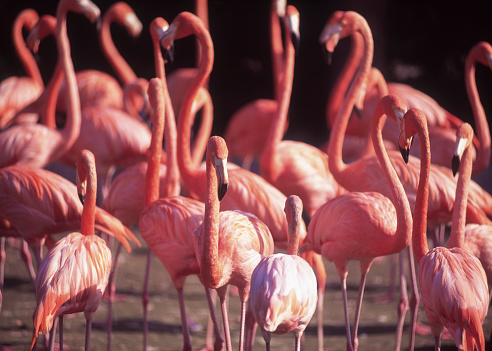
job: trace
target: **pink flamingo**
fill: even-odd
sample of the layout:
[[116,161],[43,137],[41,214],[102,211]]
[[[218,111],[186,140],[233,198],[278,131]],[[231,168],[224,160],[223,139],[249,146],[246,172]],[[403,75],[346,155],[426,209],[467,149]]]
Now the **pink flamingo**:
[[[429,192],[428,186],[430,166],[430,148],[425,116],[418,109],[412,109],[405,115],[402,137],[399,144],[407,153],[413,135],[418,134],[420,139],[421,159],[422,170],[420,174],[417,198],[415,206],[412,237],[415,257],[419,265],[419,281],[424,309],[434,337],[436,350],[440,350],[440,338],[443,327],[447,328],[453,336],[459,349],[474,350],[485,350],[485,343],[482,325],[488,309],[489,299],[486,274],[479,260],[471,253],[459,247],[449,249],[444,247],[437,247],[429,251],[426,235],[427,221],[427,212]],[[465,221],[461,220],[458,229],[462,235],[464,231]],[[461,219],[464,218],[464,212],[461,208]],[[463,238],[453,238],[459,243]]]
[[[387,84],[383,76],[379,75],[374,77],[381,84],[386,86],[389,93],[400,96],[405,102],[408,107],[416,107],[424,111],[429,120],[429,133],[431,144],[432,163],[449,168],[452,156],[451,152],[455,137],[455,131],[462,122],[458,118],[442,108],[437,102],[427,95],[405,84],[393,83]],[[492,54],[492,48],[487,43],[481,42],[474,46],[468,54],[465,66],[465,83],[469,100],[471,104],[478,133],[478,143],[475,139],[477,147],[477,159],[473,169],[473,174],[479,173],[488,167],[490,160],[490,133],[486,117],[478,95],[475,80],[475,65],[477,61],[486,66],[492,67],[487,57]],[[353,35],[352,40],[351,52],[344,68],[332,90],[327,106],[327,126],[333,126],[337,110],[358,67],[364,47],[363,41],[359,35]],[[380,97],[384,95],[369,86],[360,97],[363,101],[361,109],[365,118],[352,118],[347,127],[347,134],[364,137],[368,135],[370,120],[367,116],[371,116],[373,109]],[[383,136],[390,141],[397,131],[395,125],[389,124],[385,127]],[[413,153],[418,157],[418,148],[414,148],[417,152]],[[369,85],[374,84],[369,77]]]
[[241,315],[239,345],[239,350],[243,350],[244,342],[244,332],[246,312],[246,304],[249,298],[251,274],[258,263],[262,258],[273,253],[273,241],[272,236],[267,226],[255,216],[249,213],[240,211],[225,211],[219,212],[220,202],[226,193],[229,180],[227,166],[227,147],[224,140],[220,137],[212,137],[208,143],[206,156],[207,190],[204,221],[195,231],[195,250],[198,263],[200,267],[200,274],[202,282],[206,287],[216,289],[220,299],[227,350],[231,350],[231,343],[226,303],[225,299],[228,283],[238,287],[241,304]]
[[[277,100],[279,96],[280,86],[284,70],[285,60],[281,28],[279,19],[284,19],[286,8],[286,1],[272,0],[270,6],[269,16],[270,42],[275,99],[258,99],[248,103],[240,108],[230,117],[225,130],[224,137],[228,145],[230,158],[239,157],[242,161],[243,168],[250,169],[254,158],[259,158],[265,148],[268,138],[268,133],[274,120],[277,109]],[[283,133],[287,130],[288,121],[286,121]]]
[[[381,100],[375,110],[371,130],[376,155],[392,196],[392,201],[381,193],[375,192],[350,192],[335,198],[318,209],[311,221],[308,228],[308,235],[306,239],[306,249],[313,249],[335,264],[342,284],[342,290],[344,301],[345,321],[347,336],[347,349],[356,350],[358,346],[357,332],[366,276],[373,262],[376,257],[399,253],[409,245],[411,240],[411,213],[409,203],[402,185],[393,167],[384,147],[381,135],[381,130],[385,120],[383,116],[385,115],[396,121],[396,114],[400,109],[398,100],[393,96],[387,96]],[[348,272],[348,260],[360,260],[361,277],[353,331],[353,336],[351,337],[347,303],[346,280]]]
[[317,303],[317,286],[316,277],[310,265],[303,259],[297,256],[298,252],[300,226],[302,215],[302,202],[299,197],[292,195],[287,198],[285,206],[286,217],[289,224],[289,246],[286,254],[276,254],[262,258],[254,270],[251,279],[250,302],[253,314],[262,332],[266,345],[266,350],[270,351],[270,344],[271,334],[284,334],[292,331],[295,336],[295,350],[299,351],[301,338],[306,327],[314,314]]
[[[81,227],[80,232],[73,232],[62,239],[50,250],[41,264],[36,282],[36,294],[37,304],[34,314],[34,331],[31,346],[31,351],[39,334],[46,334],[53,326],[53,319],[60,317],[60,346],[63,346],[62,325],[62,318],[64,314],[69,314],[83,312],[86,319],[86,333],[85,350],[89,350],[92,321],[94,314],[98,308],[107,285],[111,268],[111,252],[104,240],[95,235],[95,218],[97,183],[94,156],[87,150],[82,152],[77,160],[77,185],[78,193],[85,199],[81,219]],[[67,11],[72,5],[64,5],[59,6],[59,11]],[[51,335],[51,344],[54,340],[54,331]]]
[[38,21],[39,17],[35,10],[31,9],[25,9],[15,18],[12,30],[13,41],[14,47],[21,62],[28,76],[18,77],[12,76],[0,82],[0,129],[4,129],[17,112],[26,105],[35,100],[42,92],[44,85],[39,69],[33,56],[26,46],[22,32],[24,28],[31,31]]
[[[193,274],[200,275],[200,269],[195,255],[193,234],[195,230],[203,221],[204,209],[203,203],[193,199],[179,196],[179,173],[177,165],[175,146],[169,145],[176,139],[175,128],[169,128],[168,123],[174,123],[174,114],[167,111],[172,111],[165,81],[155,78],[150,81],[149,90],[149,99],[153,107],[154,115],[153,135],[146,182],[145,197],[146,205],[143,209],[139,220],[139,227],[143,237],[152,251],[160,260],[169,273],[177,293],[180,307],[183,337],[183,350],[191,350],[192,348],[184,302],[183,289],[186,277]],[[169,162],[166,172],[166,187],[174,190],[166,192],[164,196],[159,196],[160,180],[158,172],[159,167],[162,141],[162,134],[164,127],[164,98],[167,94],[166,121],[166,146],[169,156]],[[220,349],[223,342],[217,322],[210,291],[206,289],[207,299],[215,326],[216,340],[215,349]],[[175,186],[169,186],[168,182],[176,182]],[[144,349],[146,349],[146,338],[144,334]],[[148,270],[145,278],[148,280]]]

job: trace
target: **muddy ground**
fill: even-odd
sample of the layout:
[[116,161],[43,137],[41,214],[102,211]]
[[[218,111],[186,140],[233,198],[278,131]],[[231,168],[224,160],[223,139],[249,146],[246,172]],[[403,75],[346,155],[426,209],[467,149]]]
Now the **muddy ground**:
[[[7,255],[3,304],[0,320],[0,345],[4,345],[4,350],[28,350],[32,336],[32,315],[35,308],[35,294],[17,250],[7,245]],[[131,254],[126,253],[122,255],[121,264],[117,276],[117,293],[125,295],[123,299],[116,302],[113,341],[113,350],[142,350],[142,320],[141,293],[146,255],[146,247],[135,248]],[[385,304],[374,300],[386,293],[392,259],[386,258],[375,263],[368,276],[359,332],[359,350],[393,350],[395,337],[397,298]],[[177,296],[167,273],[158,259],[154,258],[152,264],[150,290],[150,316],[149,350],[180,350],[182,346],[182,338]],[[345,350],[345,334],[340,286],[333,264],[325,261],[328,276],[324,300],[325,306],[323,321],[325,350]],[[200,349],[205,346],[208,311],[203,288],[196,277],[189,277],[185,287],[186,306],[190,322],[192,341],[194,349]],[[64,339],[65,349],[82,350],[84,345],[85,320],[82,313],[64,319]],[[107,313],[107,304],[103,301],[96,313],[91,342],[91,350],[106,350],[106,330],[102,325]],[[359,279],[358,265],[355,261],[350,267],[348,284],[350,314],[353,319]],[[230,300],[230,320],[233,343],[233,349],[237,349],[239,317],[239,298],[233,295]],[[272,336],[271,349],[276,350],[294,349],[294,335]],[[314,317],[306,330],[305,343],[305,350],[315,350],[317,346],[315,321]],[[416,335],[416,350],[433,350],[434,341],[432,335]],[[402,350],[408,350],[408,325],[409,317],[407,313],[402,345]],[[492,327],[492,318],[489,314],[484,323],[484,331],[487,341],[490,335]],[[256,335],[254,350],[264,350],[264,342],[259,330]],[[443,350],[455,350],[454,342],[450,340],[443,340]],[[39,337],[37,350],[44,351],[44,337]],[[420,305],[419,320],[426,324],[426,318]]]

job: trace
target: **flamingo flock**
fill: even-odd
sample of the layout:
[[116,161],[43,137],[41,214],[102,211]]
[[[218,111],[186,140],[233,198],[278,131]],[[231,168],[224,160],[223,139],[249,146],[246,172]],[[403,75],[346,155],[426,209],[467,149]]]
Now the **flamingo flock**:
[[[221,5],[228,7],[234,4],[195,0],[191,9],[182,8],[171,18],[165,4],[146,22],[139,17],[138,7],[124,2],[110,3],[102,13],[96,0],[59,0],[53,13],[43,13],[34,5],[17,13],[10,30],[15,51],[26,76],[11,76],[0,82],[0,322],[13,303],[3,296],[12,273],[6,257],[7,248],[18,248],[32,282],[31,336],[20,342],[31,350],[80,347],[62,335],[64,316],[83,312],[86,320],[84,349],[116,349],[114,327],[121,309],[129,298],[124,290],[116,300],[118,264],[135,274],[143,311],[133,318],[141,322],[136,344],[145,351],[158,347],[172,349],[162,334],[155,337],[148,312],[160,307],[149,290],[154,255],[175,288],[182,337],[172,344],[183,350],[275,349],[277,335],[292,333],[294,350],[307,349],[307,337],[318,351],[332,348],[326,317],[340,307],[345,349],[352,351],[371,348],[358,326],[373,318],[365,315],[364,292],[372,266],[389,264],[383,257],[400,254],[400,300],[394,301],[397,313],[393,348],[400,351],[404,334],[410,351],[415,350],[417,337],[431,342],[438,351],[444,338],[452,340],[459,350],[485,350],[492,337],[484,330],[492,289],[492,203],[491,182],[479,183],[472,178],[490,169],[491,137],[486,115],[488,98],[480,92],[487,69],[492,71],[492,45],[479,38],[462,54],[463,95],[471,107],[467,117],[447,111],[439,100],[407,84],[386,81],[387,69],[376,68],[381,28],[356,11],[331,11],[319,25],[319,31],[306,41],[321,46],[319,60],[327,59],[323,70],[337,77],[326,90],[320,110],[307,103],[300,109],[294,104],[304,43],[302,4],[281,0],[271,0],[264,13],[249,18],[250,27],[262,14],[269,30],[258,37],[231,22],[231,33],[237,33],[237,40],[262,42],[270,57],[273,76],[271,93],[253,101],[237,99],[241,93],[217,88],[213,75],[218,66],[242,64],[261,75],[265,71],[251,58],[241,63],[230,59],[219,45],[227,45],[214,29],[214,10]],[[199,298],[209,322],[204,345],[199,345],[192,333],[198,311],[190,307],[185,294],[185,280],[193,276],[206,293]],[[76,33],[94,31],[96,53],[108,68],[78,66]],[[323,141],[313,135],[302,141],[293,139],[294,121],[319,119],[330,134]],[[361,275],[355,309],[350,303],[348,283],[349,261],[358,261]],[[93,320],[108,300],[104,326],[107,344],[90,342]],[[50,37],[55,38],[54,63],[47,74],[37,61]],[[151,49],[136,53],[146,66],[140,68],[121,47],[147,41]],[[221,134],[222,100],[241,101]],[[191,65],[183,49],[188,38],[194,39],[193,67],[165,71],[177,64]],[[145,268],[136,265],[138,257],[131,249],[143,244],[147,247]],[[327,279],[341,286],[341,294],[326,300]],[[351,44],[342,71],[329,65],[343,55],[344,43]],[[0,350],[14,350],[14,346],[0,335]],[[439,232],[430,248],[426,235]],[[239,315],[230,313],[238,295]],[[216,315],[215,297],[219,297],[221,316]],[[409,328],[405,328],[406,310],[410,309]],[[418,318],[420,300],[425,317]],[[121,259],[121,245],[129,252]],[[307,332],[311,323],[316,337]],[[406,278],[411,284],[409,299]],[[259,342],[257,327],[265,344]],[[401,258],[407,252],[408,264]]]

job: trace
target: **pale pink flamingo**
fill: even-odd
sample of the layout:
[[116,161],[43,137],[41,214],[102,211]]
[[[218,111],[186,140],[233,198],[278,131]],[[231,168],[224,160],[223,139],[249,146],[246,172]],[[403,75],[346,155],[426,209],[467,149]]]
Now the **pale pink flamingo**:
[[[452,156],[452,146],[454,142],[456,129],[462,123],[459,118],[451,114],[440,106],[437,102],[427,95],[407,85],[398,83],[387,83],[387,90],[392,94],[400,96],[409,108],[416,107],[424,111],[428,119],[429,133],[431,144],[431,163],[449,168]],[[472,173],[476,174],[487,168],[490,162],[490,132],[486,117],[478,95],[475,79],[475,63],[479,62],[484,65],[492,68],[491,59],[492,49],[488,43],[482,42],[474,46],[468,54],[465,66],[465,84],[469,100],[472,108],[478,135],[478,143],[475,139],[477,150],[477,160]],[[351,53],[344,68],[332,90],[327,106],[327,122],[329,127],[333,126],[337,110],[357,69],[364,47],[363,41],[359,35],[353,34],[352,39]],[[352,118],[348,124],[346,134],[363,137],[368,135],[371,114],[377,102],[381,96],[381,92],[368,86],[359,99],[363,100],[359,107],[363,112],[364,118]],[[388,124],[383,133],[384,138],[391,142],[397,130],[395,125]],[[382,75],[375,77],[381,84],[386,85],[386,81]],[[411,153],[418,156],[419,147],[411,149],[417,151]]]
[[35,10],[31,9],[25,9],[15,18],[12,30],[13,43],[16,52],[28,76],[17,77],[13,76],[7,78],[0,83],[0,129],[4,129],[17,112],[25,106],[36,99],[42,92],[44,85],[39,69],[32,54],[26,46],[23,35],[23,29],[32,30],[38,21],[39,17]]
[[[152,251],[160,260],[170,275],[174,286],[177,291],[181,315],[183,338],[183,350],[191,350],[192,348],[184,302],[183,289],[186,277],[190,275],[200,275],[200,269],[195,255],[194,242],[194,231],[203,222],[204,208],[203,203],[193,199],[179,196],[179,171],[177,166],[175,140],[176,128],[169,128],[168,124],[175,122],[165,82],[157,78],[150,80],[149,89],[149,99],[153,108],[153,115],[154,119],[151,152],[147,169],[145,195],[145,206],[140,214],[139,225],[142,236]],[[158,172],[162,147],[162,135],[164,127],[164,114],[166,114],[165,122],[166,126],[166,146],[169,156],[169,162],[166,172],[165,192],[164,196],[160,196],[159,188],[160,178]],[[206,293],[211,315],[215,325],[216,340],[215,349],[220,349],[223,342],[217,322],[210,292],[207,288]],[[146,347],[146,339],[144,335],[144,350]],[[145,278],[148,280],[148,270]],[[163,103],[166,96],[167,103]],[[173,182],[177,184],[167,184]]]
[[[449,249],[444,247],[437,247],[429,251],[426,234],[427,226],[427,213],[429,192],[430,158],[429,140],[425,117],[422,112],[414,108],[405,114],[402,137],[399,144],[407,153],[413,135],[418,134],[420,139],[421,162],[422,168],[419,178],[418,192],[415,207],[412,237],[415,256],[419,266],[419,283],[424,309],[434,337],[436,350],[440,350],[440,338],[443,327],[447,328],[453,337],[458,348],[466,350],[485,350],[485,342],[482,325],[488,309],[489,299],[486,274],[480,262],[472,253],[457,247]],[[462,234],[466,222],[462,219],[459,224]],[[464,219],[464,210],[460,218]],[[457,242],[463,239],[457,238]]]
[[294,195],[290,195],[287,200],[285,206],[286,217],[289,224],[289,246],[286,254],[279,253],[262,258],[254,270],[251,279],[250,302],[252,312],[262,332],[266,345],[266,350],[270,351],[270,344],[271,334],[282,334],[293,332],[295,339],[295,350],[299,351],[302,336],[315,311],[317,304],[317,286],[316,277],[311,267],[305,260],[298,256],[299,236],[303,208],[301,199]]
[[[242,161],[242,166],[247,169],[251,169],[252,163],[255,158],[259,158],[265,148],[268,138],[268,133],[274,120],[277,109],[280,87],[283,77],[284,72],[285,58],[280,21],[284,19],[286,8],[286,1],[278,0],[271,0],[270,7],[269,18],[270,51],[272,62],[273,81],[274,93],[274,99],[258,99],[246,104],[233,113],[228,122],[224,133],[224,137],[228,146],[230,158],[239,157]],[[287,130],[288,121],[286,121],[283,133]]]
[[[47,334],[53,327],[55,318],[60,318],[60,347],[63,346],[62,321],[63,315],[68,314],[83,312],[86,319],[86,331],[85,350],[89,350],[92,321],[94,314],[98,308],[107,285],[111,269],[111,252],[103,239],[95,235],[95,219],[97,180],[94,157],[88,150],[81,152],[77,162],[77,192],[84,200],[84,204],[81,219],[81,227],[80,232],[72,232],[59,241],[48,253],[40,266],[36,282],[36,296],[37,304],[34,314],[34,328],[31,351],[39,334]],[[51,342],[54,342],[54,331],[51,335]],[[62,11],[65,5],[61,5],[58,11]]]
[[244,333],[246,314],[246,304],[249,298],[251,274],[261,258],[272,254],[274,249],[272,236],[267,226],[253,214],[240,211],[219,211],[220,201],[226,195],[229,180],[227,166],[227,147],[224,140],[220,137],[211,137],[206,152],[207,192],[205,204],[205,214],[203,222],[195,231],[195,251],[200,270],[201,281],[206,287],[216,289],[220,299],[227,350],[231,351],[231,343],[226,301],[227,285],[232,284],[238,288],[241,305],[241,316],[239,340],[239,350],[243,350],[244,344]]
[[[396,120],[395,112],[399,111],[398,102],[394,96],[387,96],[382,99],[375,109],[371,130],[376,155],[381,167],[383,175],[390,190],[392,200],[378,192],[350,192],[335,198],[320,207],[313,217],[309,225],[306,241],[306,249],[313,249],[335,264],[342,286],[347,337],[347,349],[356,350],[358,346],[357,332],[366,277],[373,262],[376,257],[399,253],[409,245],[411,240],[411,225],[412,221],[409,203],[402,185],[384,148],[381,131],[385,121],[384,115]],[[351,335],[347,301],[346,282],[348,271],[348,263],[351,259],[360,261],[361,277],[352,337]]]

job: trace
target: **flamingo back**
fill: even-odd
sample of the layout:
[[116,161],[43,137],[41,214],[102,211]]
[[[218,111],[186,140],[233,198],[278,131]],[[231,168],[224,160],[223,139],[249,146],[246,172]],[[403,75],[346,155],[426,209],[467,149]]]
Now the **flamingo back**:
[[111,252],[103,239],[94,235],[86,236],[80,233],[73,232],[62,239],[50,250],[40,266],[36,282],[36,291],[37,305],[34,315],[35,338],[38,334],[45,334],[51,329],[54,318],[62,314],[67,314],[81,312],[92,314],[97,310],[107,285],[111,268]]
[[467,349],[471,350],[475,348],[468,348],[472,344],[476,345],[479,350],[484,350],[485,344],[482,323],[488,311],[489,299],[487,280],[484,270],[479,261],[475,256],[468,252],[459,248],[448,249],[438,246],[422,258],[419,263],[419,283],[425,312],[434,335],[439,335],[443,327],[447,328],[454,337],[457,347],[464,348],[463,342],[467,345]]
[[278,334],[283,334],[293,331],[298,335],[303,332],[313,315],[317,304],[317,286],[315,274],[307,262],[298,256],[282,254],[279,253],[263,258],[256,267],[252,275],[251,282],[250,301],[253,314],[258,324],[267,332]]
[[489,286],[492,286],[492,226],[488,225],[466,224],[465,231],[464,249],[470,252],[480,260],[486,274]]
[[44,89],[31,78],[27,77],[8,77],[0,83],[0,129],[4,129],[14,116],[19,111],[25,106],[37,99]]

